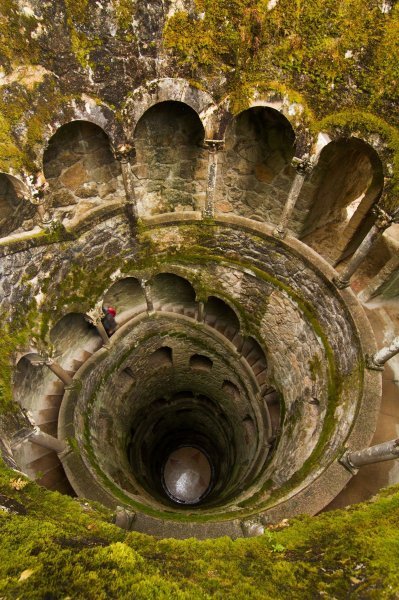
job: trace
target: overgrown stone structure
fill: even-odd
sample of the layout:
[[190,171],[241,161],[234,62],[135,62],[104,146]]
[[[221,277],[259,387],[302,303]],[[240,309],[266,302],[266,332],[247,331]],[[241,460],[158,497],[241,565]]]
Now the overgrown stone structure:
[[[260,535],[270,525],[303,513],[313,515],[330,506],[363,464],[397,459],[397,440],[373,443],[384,395],[383,365],[398,354],[397,306],[399,283],[397,90],[378,94],[378,68],[387,58],[394,24],[398,27],[398,6],[374,1],[369,22],[361,11],[362,43],[345,38],[345,24],[337,21],[344,49],[326,46],[323,52],[342,62],[341,75],[328,76],[320,66],[320,82],[304,68],[292,67],[309,32],[287,34],[292,55],[279,50],[264,82],[258,79],[268,57],[271,29],[283,16],[285,2],[268,2],[263,14],[256,2],[232,9],[231,19],[240,30],[239,40],[227,36],[238,75],[216,42],[214,7],[198,2],[99,1],[42,3],[32,0],[24,6],[13,0],[0,9],[2,40],[15,43],[3,51],[0,84],[0,298],[4,327],[1,349],[1,448],[4,462],[53,491],[98,501],[115,512],[118,525],[140,532],[175,538]],[[110,336],[102,322],[102,306],[116,308],[118,329]],[[385,312],[390,317],[384,342],[376,340],[372,325]],[[356,80],[361,66],[374,72],[375,80]],[[380,38],[376,50],[369,30],[375,28]]]

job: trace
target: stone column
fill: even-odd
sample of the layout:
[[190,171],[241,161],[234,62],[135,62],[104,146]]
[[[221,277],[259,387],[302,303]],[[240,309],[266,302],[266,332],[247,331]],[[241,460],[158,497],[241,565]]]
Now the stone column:
[[366,364],[368,368],[378,370],[383,370],[384,364],[390,359],[394,356],[399,353],[399,336],[395,337],[389,346],[383,348],[376,353],[372,356],[366,357]]
[[395,439],[357,451],[346,451],[340,460],[341,463],[351,472],[355,474],[360,467],[368,464],[372,464],[385,461],[392,460],[399,458],[399,439]]
[[147,304],[147,312],[150,313],[154,311],[154,307],[153,302],[151,285],[148,280],[144,279],[142,279],[140,283],[142,288],[144,292],[145,299]]
[[101,338],[103,343],[103,347],[107,349],[110,347],[110,338],[107,333],[102,323],[102,318],[104,314],[102,310],[102,302],[99,302],[94,308],[87,312],[86,316],[86,320],[93,324],[99,334]]
[[68,373],[56,362],[51,359],[47,359],[44,363],[66,386],[72,385],[73,384],[73,380],[69,373]]
[[73,379],[70,374],[66,371],[54,360],[48,356],[40,356],[39,354],[38,359],[34,358],[30,360],[31,364],[35,366],[40,366],[45,365],[63,382],[65,386],[69,386],[73,384]]
[[377,220],[368,233],[340,275],[332,279],[338,289],[344,289],[350,285],[350,279],[357,269],[367,256],[370,250],[386,229],[393,223],[399,221],[399,210],[396,211],[391,215],[386,212],[378,206],[374,209],[377,213]]
[[131,160],[136,158],[136,152],[134,146],[130,144],[121,144],[114,149],[114,158],[120,162],[123,181],[125,192],[126,200],[125,204],[126,214],[129,220],[129,223],[134,224],[137,222],[138,215],[137,214],[137,207],[133,181],[133,177],[131,167]]
[[32,443],[50,450],[54,451],[58,454],[63,452],[68,448],[65,442],[40,430],[40,428],[36,426],[29,435],[26,439]]
[[198,322],[203,322],[204,320],[204,310],[205,306],[203,301],[199,301],[198,304],[197,318]]
[[207,218],[211,218],[214,216],[215,206],[215,193],[217,182],[217,174],[218,170],[219,154],[224,148],[224,140],[216,140],[208,139],[204,141],[204,145],[208,150],[208,171],[206,197],[206,205],[202,215]]
[[49,224],[52,220],[52,217],[49,211],[47,193],[49,185],[45,178],[43,172],[37,172],[35,175],[28,178],[30,186],[31,194],[29,201],[36,206],[38,217],[39,217],[40,225],[45,226]]
[[274,235],[282,239],[287,235],[287,226],[292,214],[306,177],[313,170],[313,164],[311,159],[293,157],[291,164],[296,170],[296,174],[291,187],[278,224],[274,231]]

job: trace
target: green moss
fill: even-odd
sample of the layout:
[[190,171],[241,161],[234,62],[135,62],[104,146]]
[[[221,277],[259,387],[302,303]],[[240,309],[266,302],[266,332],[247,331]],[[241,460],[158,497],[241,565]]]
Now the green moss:
[[374,502],[313,517],[300,517],[289,521],[288,526],[266,531],[264,535],[257,538],[232,540],[227,537],[204,541],[164,539],[123,531],[111,524],[112,513],[99,505],[76,500],[43,489],[32,482],[19,491],[12,486],[16,473],[0,466],[0,482],[2,502],[14,507],[14,513],[0,509],[0,592],[6,600],[19,597],[40,600],[46,597],[97,600],[126,598],[149,599],[159,598],[196,599],[236,597],[240,599],[291,598],[307,600],[314,597],[341,598],[393,598],[399,593],[399,543],[397,533],[397,517],[399,509],[399,492],[397,488],[384,491]]
[[0,47],[3,60],[2,63],[9,71],[13,65],[24,64],[36,64],[40,55],[40,46],[38,40],[32,36],[40,22],[36,16],[22,10],[22,5],[15,0],[2,0],[0,7]]
[[226,92],[235,98],[241,98],[237,106],[244,106],[256,82],[263,82],[265,87],[276,81],[301,94],[312,111],[319,115],[330,112],[332,108],[357,105],[366,106],[382,105],[394,117],[393,105],[385,101],[389,95],[381,97],[382,82],[388,73],[392,76],[392,87],[397,79],[397,51],[398,11],[396,6],[388,15],[383,13],[376,2],[359,0],[299,2],[280,0],[271,10],[265,0],[195,0],[195,11],[175,13],[166,24],[164,32],[164,45],[177,59],[181,69],[186,75],[199,81],[222,72],[226,79]]

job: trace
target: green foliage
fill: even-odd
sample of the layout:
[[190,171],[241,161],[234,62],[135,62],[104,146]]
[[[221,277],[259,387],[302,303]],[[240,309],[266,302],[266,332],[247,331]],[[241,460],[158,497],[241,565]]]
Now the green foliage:
[[226,537],[206,541],[162,539],[121,530],[111,524],[112,512],[98,505],[49,492],[31,482],[19,490],[12,486],[16,473],[0,466],[1,505],[9,504],[9,512],[0,507],[0,592],[3,599],[25,598],[40,600],[47,597],[95,600],[112,598],[163,599],[181,599],[236,598],[240,599],[291,598],[307,600],[314,597],[393,599],[399,592],[399,540],[397,534],[397,522],[399,511],[399,491],[393,488],[383,492],[375,502],[356,506],[351,509],[325,513],[317,517],[301,517],[266,530],[264,536],[233,541]]

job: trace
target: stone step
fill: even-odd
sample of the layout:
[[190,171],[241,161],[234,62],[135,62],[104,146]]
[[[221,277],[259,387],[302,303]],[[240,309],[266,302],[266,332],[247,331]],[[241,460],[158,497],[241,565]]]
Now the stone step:
[[58,427],[58,420],[54,420],[56,421],[44,422],[40,423],[40,429],[44,432],[50,435],[56,436],[57,435]]
[[58,464],[54,465],[53,468],[49,469],[44,475],[37,480],[39,484],[49,489],[56,489],[56,485],[65,479],[65,473],[61,463],[57,457]]
[[49,450],[47,453],[36,459],[30,462],[27,466],[35,472],[40,472],[44,474],[59,464],[60,462],[55,452]]
[[36,423],[40,428],[42,423],[46,423],[56,421],[58,420],[60,405],[51,407],[40,409],[37,413]]
[[63,398],[63,394],[47,394],[47,395],[43,397],[40,403],[41,407],[44,409],[48,408],[48,409],[57,407],[59,409],[60,406]]
[[263,359],[263,358],[258,361],[255,364],[251,365],[252,370],[254,373],[256,377],[261,374],[267,372],[267,366]]
[[74,374],[84,363],[84,361],[76,359],[73,359],[72,362],[72,367]]

